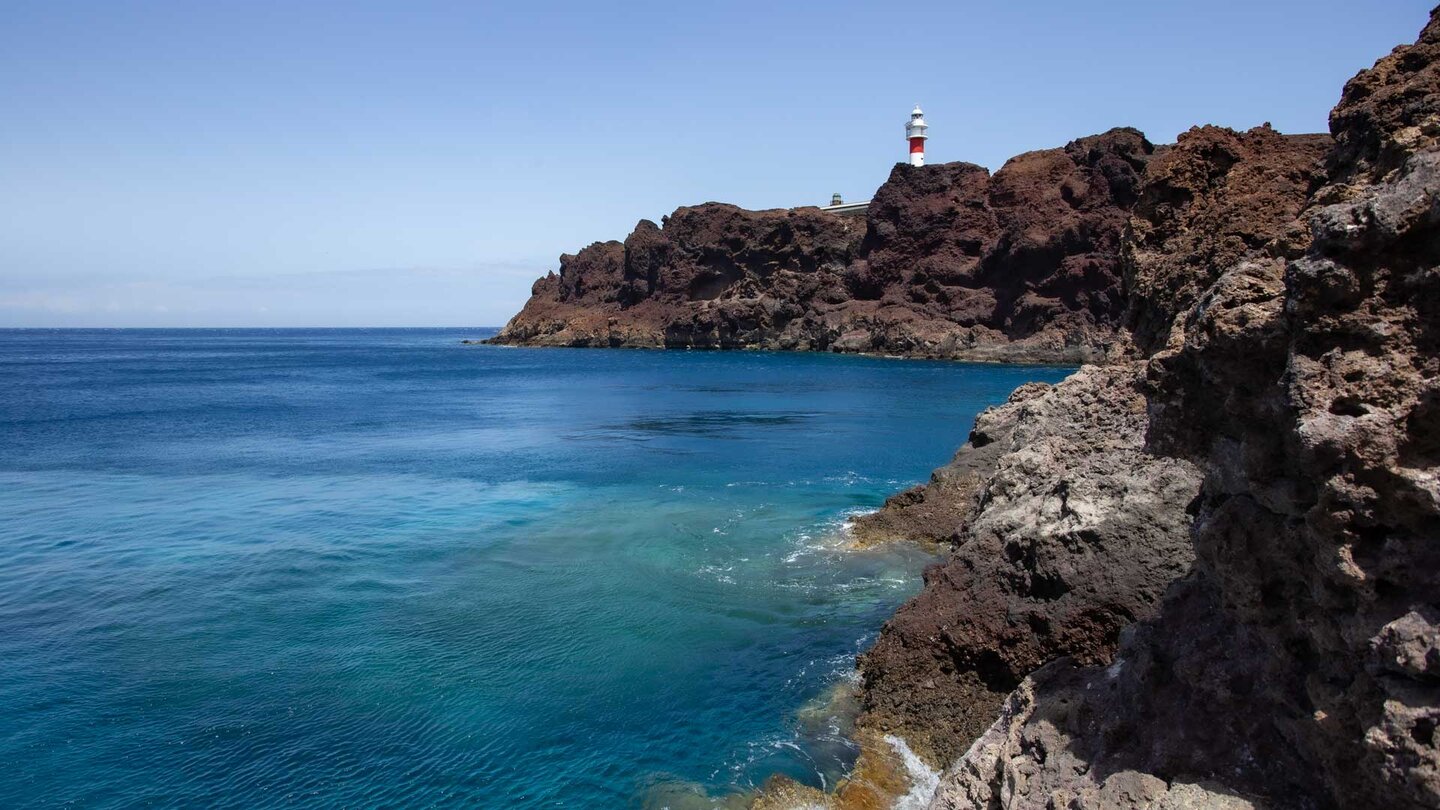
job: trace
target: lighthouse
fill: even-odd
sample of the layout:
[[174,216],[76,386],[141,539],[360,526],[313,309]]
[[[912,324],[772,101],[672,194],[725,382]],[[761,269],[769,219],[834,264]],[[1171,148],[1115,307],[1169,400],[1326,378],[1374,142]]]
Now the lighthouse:
[[910,165],[919,167],[924,165],[925,142],[928,138],[926,132],[928,128],[923,118],[923,112],[918,103],[912,111],[910,119],[906,126],[906,135],[909,145]]

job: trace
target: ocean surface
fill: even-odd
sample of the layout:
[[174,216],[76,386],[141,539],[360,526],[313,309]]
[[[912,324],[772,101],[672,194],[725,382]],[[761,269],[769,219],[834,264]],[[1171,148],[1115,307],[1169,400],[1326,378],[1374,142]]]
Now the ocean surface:
[[803,354],[521,349],[459,345],[488,330],[0,330],[0,807],[678,807],[732,794],[781,771],[818,786],[841,776],[854,755],[825,699],[894,608],[917,589],[926,557],[915,549],[847,550],[843,521],[926,476],[964,441],[975,414],[1027,380],[1058,381],[1067,370]]

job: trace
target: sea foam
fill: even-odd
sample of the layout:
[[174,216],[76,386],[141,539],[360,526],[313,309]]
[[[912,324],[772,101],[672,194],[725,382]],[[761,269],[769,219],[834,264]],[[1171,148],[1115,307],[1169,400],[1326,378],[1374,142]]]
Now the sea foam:
[[939,772],[925,764],[903,739],[894,735],[887,735],[883,738],[895,751],[903,763],[911,783],[911,788],[907,793],[897,798],[893,806],[895,810],[921,810],[928,806],[939,784]]

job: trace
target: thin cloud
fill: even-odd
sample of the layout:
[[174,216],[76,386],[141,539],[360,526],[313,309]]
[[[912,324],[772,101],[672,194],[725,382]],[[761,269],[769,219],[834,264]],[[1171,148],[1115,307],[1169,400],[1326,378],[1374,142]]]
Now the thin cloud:
[[154,277],[118,279],[98,272],[0,280],[0,326],[172,326],[245,325],[268,326],[333,325],[337,326],[501,324],[524,303],[531,281],[548,270],[540,262],[485,262],[456,267],[420,266],[248,275],[235,274],[172,279]]

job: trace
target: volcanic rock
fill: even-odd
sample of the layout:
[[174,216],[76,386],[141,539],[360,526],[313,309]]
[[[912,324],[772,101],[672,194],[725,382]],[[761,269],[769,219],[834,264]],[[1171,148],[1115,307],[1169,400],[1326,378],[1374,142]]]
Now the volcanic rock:
[[[1141,364],[1119,364],[1107,370],[1087,368],[1056,387],[1029,384],[977,419],[970,441],[929,483],[893,497],[876,513],[856,520],[856,533],[862,540],[902,537],[956,545],[954,559],[927,573],[924,591],[900,610],[862,661],[868,722],[903,731],[914,747],[941,766],[964,751],[986,727],[1006,696],[1028,673],[1062,656],[1097,665],[1109,662],[1125,625],[1155,615],[1166,588],[1189,570],[1193,557],[1189,519],[1201,476],[1189,463],[1145,450],[1149,418]],[[1318,172],[1327,136],[1284,137],[1265,127],[1243,133],[1209,127],[1193,131],[1152,159],[1136,205],[1124,254],[1129,285],[1148,306],[1126,310],[1132,323],[1143,324],[1141,347],[1169,334],[1176,310],[1188,307],[1198,294],[1173,279],[1201,285],[1208,255],[1244,256],[1286,233],[1289,223],[1254,214],[1262,204],[1279,206],[1293,220]]]
[[1258,255],[1279,238],[1303,241],[1304,233],[1295,234],[1296,220],[1310,192],[1322,178],[1322,161],[1333,140],[1327,135],[1282,136],[1267,124],[1242,133],[1216,126],[1196,127],[1180,135],[1175,146],[1165,150],[1149,164],[1124,247],[1127,311],[1125,320],[1141,353],[1148,354],[1180,340],[1176,317],[1188,310],[1215,281],[1218,270],[1231,267],[1247,256]]
[[947,763],[964,752],[991,722],[1006,697],[1030,672],[1062,655],[1089,663],[1108,663],[1126,624],[1155,615],[1166,587],[1189,568],[1192,558],[1188,507],[1200,485],[1200,475],[1189,462],[1147,455],[1143,450],[1146,413],[1138,364],[1088,367],[1055,386],[1026,386],[1008,403],[985,414],[977,421],[977,436],[951,466],[964,468],[971,454],[989,454],[989,474],[969,498],[956,533],[960,542],[952,559],[925,572],[925,588],[886,624],[875,646],[862,657],[864,724],[900,733],[916,752],[936,764]]
[[1134,129],[1117,129],[1054,149],[1018,155],[993,176],[975,164],[897,165],[873,198],[865,222],[809,208],[752,212],[716,202],[679,209],[659,225],[643,220],[623,243],[605,241],[561,258],[560,271],[535,282],[530,300],[492,342],[520,345],[745,348],[863,352],[984,360],[1075,363],[1117,357],[1124,352],[1121,238],[1153,147]]
[[[1416,808],[1440,806],[1440,678],[1436,674],[1440,608],[1440,344],[1440,17],[1438,8],[1415,45],[1399,48],[1349,82],[1330,120],[1336,144],[1325,160],[1325,184],[1312,194],[1294,232],[1199,277],[1213,279],[1183,314],[1147,367],[1148,451],[1188,459],[1204,473],[1192,530],[1195,559],[1191,573],[1171,586],[1158,615],[1131,627],[1107,668],[1060,659],[1029,675],[985,734],[950,768],[932,806],[1014,808],[1262,805],[1303,808]],[[1157,325],[1180,295],[1146,316]]]

